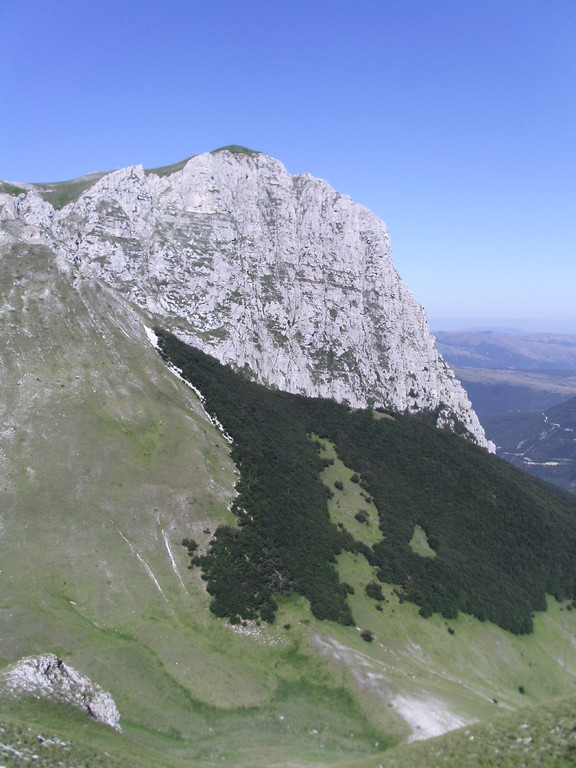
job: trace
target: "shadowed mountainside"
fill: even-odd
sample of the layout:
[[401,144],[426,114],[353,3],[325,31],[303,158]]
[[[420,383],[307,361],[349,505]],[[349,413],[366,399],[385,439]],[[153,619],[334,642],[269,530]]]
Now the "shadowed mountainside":
[[[239,618],[274,617],[273,593],[294,590],[307,597],[316,616],[349,623],[353,620],[346,608],[346,587],[333,581],[335,556],[343,550],[362,553],[384,581],[402,585],[404,596],[419,604],[424,617],[436,611],[451,619],[460,609],[519,633],[531,631],[533,610],[545,608],[545,593],[575,599],[576,499],[525,479],[504,462],[448,432],[443,432],[416,417],[388,414],[389,418],[375,418],[371,410],[353,410],[329,400],[316,400],[269,390],[244,379],[208,356],[161,331],[158,343],[164,355],[206,397],[206,407],[234,440],[232,455],[242,473],[234,506],[241,527],[235,531],[228,527],[218,529],[208,555],[197,560],[205,571],[216,614]],[[376,504],[382,537],[371,549],[338,529],[328,518],[325,490],[318,479],[323,465],[310,436],[315,434],[330,441],[345,464],[357,470],[356,481]],[[420,557],[410,546],[416,525],[423,530],[436,557]]]

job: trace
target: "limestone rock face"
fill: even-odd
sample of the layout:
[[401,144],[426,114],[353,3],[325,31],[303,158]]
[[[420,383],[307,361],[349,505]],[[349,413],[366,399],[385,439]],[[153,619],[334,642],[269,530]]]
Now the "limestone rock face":
[[43,654],[38,656],[23,658],[3,675],[1,683],[8,693],[15,695],[30,694],[43,697],[56,699],[78,707],[95,719],[108,725],[116,730],[120,731],[119,714],[112,696],[88,678],[67,665],[54,654]]
[[339,194],[326,182],[307,175],[291,176],[280,162],[260,153],[220,151],[193,157],[178,171],[165,175],[133,167],[106,174],[75,200],[57,212],[33,189],[5,209],[5,218],[14,232],[15,218],[22,223],[21,236],[44,241],[56,251],[63,266],[69,265],[79,278],[89,275],[107,281],[180,337],[267,385],[293,392],[345,401],[354,407],[377,406],[403,411],[438,410],[439,426],[462,424],[473,440],[492,449],[462,387],[436,350],[424,312],[394,268],[386,225],[366,208]]

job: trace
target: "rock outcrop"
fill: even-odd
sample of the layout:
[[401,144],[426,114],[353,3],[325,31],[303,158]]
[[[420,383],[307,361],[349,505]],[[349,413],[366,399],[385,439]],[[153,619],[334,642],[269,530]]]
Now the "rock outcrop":
[[11,695],[19,696],[26,694],[53,699],[74,705],[85,712],[91,717],[119,731],[121,730],[119,722],[119,713],[111,695],[88,678],[66,664],[54,654],[42,654],[37,656],[25,657],[4,673],[0,680],[0,685]]
[[435,411],[439,425],[465,430],[478,444],[491,448],[463,388],[435,349],[424,312],[394,268],[387,228],[373,213],[337,192],[326,182],[307,175],[291,176],[279,161],[259,153],[222,150],[193,157],[174,173],[146,172],[140,165],[105,174],[74,201],[55,211],[36,188],[3,205],[7,231],[15,232],[19,223],[21,236],[44,241],[79,278],[90,276],[107,281],[182,338],[270,387],[348,402],[353,407],[381,407],[410,412]]

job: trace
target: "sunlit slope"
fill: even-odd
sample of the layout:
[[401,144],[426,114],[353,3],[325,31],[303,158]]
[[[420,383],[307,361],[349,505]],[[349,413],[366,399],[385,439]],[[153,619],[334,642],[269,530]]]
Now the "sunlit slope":
[[[236,675],[234,661],[214,660],[209,649],[212,639],[199,646],[197,636],[203,638],[203,602],[191,617],[190,605],[202,590],[200,579],[190,578],[180,541],[185,534],[199,537],[225,519],[235,477],[225,441],[208,424],[193,393],[168,372],[148,342],[140,318],[105,289],[89,283],[74,285],[54,267],[51,255],[40,248],[16,248],[2,260],[2,497],[1,501],[2,661],[7,663],[27,654],[50,650],[62,654],[113,691],[120,709],[176,726],[174,712],[163,713],[162,696],[174,696],[164,670],[191,688],[210,676],[212,683],[201,691],[206,699],[219,679]],[[193,665],[190,657],[192,633],[195,638]]]

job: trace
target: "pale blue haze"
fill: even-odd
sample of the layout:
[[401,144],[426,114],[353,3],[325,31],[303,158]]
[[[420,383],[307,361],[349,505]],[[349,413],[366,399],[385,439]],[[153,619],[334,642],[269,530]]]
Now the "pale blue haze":
[[388,223],[396,265],[436,328],[484,323],[576,332],[576,0],[267,0],[180,0],[0,0],[0,178],[19,181],[51,181],[132,164],[156,167],[230,143],[242,144],[279,158],[292,173],[311,172],[373,210]]

